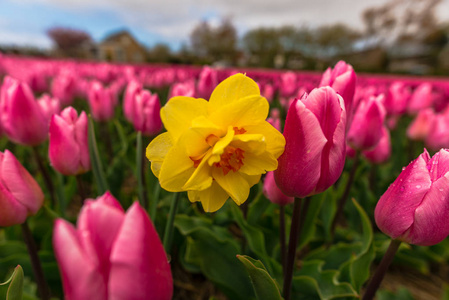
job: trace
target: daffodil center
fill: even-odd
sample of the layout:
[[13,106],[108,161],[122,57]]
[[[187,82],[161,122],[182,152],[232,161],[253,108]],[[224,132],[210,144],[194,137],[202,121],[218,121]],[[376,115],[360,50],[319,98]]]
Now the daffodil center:
[[236,148],[230,145],[225,148],[224,153],[220,156],[221,160],[213,165],[218,168],[222,168],[223,172],[224,176],[225,175],[230,171],[236,172],[240,169],[243,164],[244,154],[245,151],[239,148]]

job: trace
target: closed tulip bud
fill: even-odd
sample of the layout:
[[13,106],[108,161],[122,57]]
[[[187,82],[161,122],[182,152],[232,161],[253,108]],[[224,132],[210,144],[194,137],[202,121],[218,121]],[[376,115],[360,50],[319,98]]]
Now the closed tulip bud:
[[60,112],[60,102],[58,99],[50,97],[48,94],[43,94],[37,101],[40,107],[42,112],[46,118],[50,121],[52,116]]
[[314,89],[309,95],[305,95],[301,100],[295,99],[288,111],[283,134],[286,140],[285,150],[278,160],[279,164],[274,174],[277,185],[287,195],[297,197],[304,197],[322,192],[331,186],[340,176],[344,166],[346,152],[345,147],[345,137],[346,115],[343,99],[331,87],[323,87],[318,89]]
[[446,114],[438,114],[433,117],[429,130],[424,142],[427,147],[434,151],[438,150],[442,148],[449,148],[449,116],[446,112]]
[[268,119],[267,117],[267,122],[269,123],[275,128],[279,131],[281,131],[281,124],[280,113],[279,109],[275,108],[273,108],[270,113],[270,115]]
[[379,142],[382,136],[382,130],[386,114],[385,109],[382,103],[383,94],[376,97],[372,96],[366,99],[361,100],[354,115],[353,121],[349,130],[347,138],[352,147],[357,150],[369,150],[376,146]]
[[117,102],[116,98],[110,89],[106,88],[99,82],[95,81],[90,87],[88,94],[88,100],[92,116],[95,120],[100,122],[104,121],[108,121],[114,117],[114,112]]
[[160,111],[161,107],[158,95],[156,94],[152,94],[146,90],[142,90],[140,93],[135,95],[134,113],[132,122],[136,131],[141,131],[143,135],[149,136],[153,136],[157,134],[161,131],[163,127],[160,115]]
[[408,111],[411,113],[417,113],[424,109],[431,107],[433,104],[434,96],[432,92],[432,85],[429,83],[422,83],[415,89],[409,101],[408,106]]
[[346,63],[344,61],[340,61],[335,65],[334,69],[328,68],[324,73],[321,80],[319,87],[328,86],[333,88],[339,95],[341,95],[344,101],[347,117],[347,125],[348,129],[352,122],[353,110],[353,105],[356,83],[356,74],[353,69],[351,65]]
[[211,68],[207,67],[203,67],[203,68],[199,76],[198,82],[197,86],[198,96],[205,99],[209,99],[213,90],[218,84],[218,78],[217,71]]
[[384,126],[382,129],[382,136],[378,144],[371,150],[363,151],[362,153],[364,157],[368,159],[371,163],[378,164],[386,162],[390,158],[391,154],[391,142],[389,130]]
[[53,243],[56,258],[62,277],[65,299],[80,300],[91,299],[106,300],[110,299],[135,300],[144,299],[171,300],[173,292],[172,276],[169,263],[158,235],[152,223],[144,209],[136,201],[125,213],[116,199],[108,192],[95,200],[87,200],[80,213],[77,223],[77,228],[61,218],[56,221],[54,226]]
[[79,116],[75,109],[71,107],[68,107],[62,111],[60,115],[54,115],[51,120],[50,124],[49,151],[49,158],[52,166],[60,173],[66,175],[76,175],[84,173],[90,169],[90,160],[88,146],[88,120],[84,111]]
[[397,114],[403,114],[406,110],[411,94],[410,89],[402,82],[397,81],[391,84],[386,94],[386,98],[384,104],[387,111],[390,114],[396,115]]
[[77,92],[78,88],[77,83],[73,71],[67,71],[61,73],[54,78],[52,83],[51,90],[52,95],[60,100],[62,105],[66,106],[71,104]]
[[28,172],[19,162],[12,153],[7,150],[4,153],[0,152],[0,227],[15,225],[24,223],[28,216],[36,214],[43,204],[44,200],[44,196],[42,190],[32,176]]
[[42,111],[31,90],[27,85],[16,80],[10,78],[5,80],[2,88],[3,99],[1,107],[1,122],[5,132],[9,139],[16,143],[31,146],[35,146],[45,141],[48,135],[48,120]]
[[407,130],[407,135],[409,139],[416,140],[422,140],[422,141],[426,139],[430,131],[431,126],[435,117],[435,113],[434,113],[433,109],[429,108],[419,112],[412,123],[409,126]]
[[178,96],[195,97],[195,84],[194,80],[189,80],[189,81],[177,83],[173,84],[170,91],[169,98],[169,99]]
[[276,184],[275,180],[274,179],[274,173],[271,171],[266,174],[263,187],[263,192],[266,198],[272,202],[273,203],[280,205],[286,205],[294,202],[294,197],[291,197],[284,194],[279,188]]
[[135,101],[134,101],[136,94],[141,93],[139,92],[143,89],[143,85],[140,82],[136,80],[131,80],[133,81],[130,81],[126,89],[124,94],[123,105],[123,109],[125,117],[129,122],[133,122],[134,114],[135,109],[134,108]]
[[449,232],[449,183],[449,151],[443,148],[431,158],[426,150],[416,159],[409,164],[381,197],[375,209],[375,221],[381,231],[392,238],[415,245],[428,246],[439,243],[448,236]]
[[281,79],[279,91],[281,96],[286,98],[294,96],[298,88],[297,77],[295,73],[290,71],[281,75]]

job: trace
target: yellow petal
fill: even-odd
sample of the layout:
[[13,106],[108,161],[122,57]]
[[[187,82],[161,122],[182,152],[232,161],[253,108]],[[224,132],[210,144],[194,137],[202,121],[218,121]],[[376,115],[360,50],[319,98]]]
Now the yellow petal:
[[235,135],[233,139],[232,146],[239,148],[245,151],[246,154],[246,152],[250,152],[254,154],[261,154],[265,152],[266,150],[266,145],[265,136],[261,134],[250,134],[244,133],[246,134]]
[[182,188],[192,175],[195,170],[193,162],[187,154],[183,143],[178,143],[173,146],[167,154],[161,166],[159,176],[159,180],[161,187],[168,191],[173,192],[177,192],[184,191]]
[[212,180],[211,167],[206,163],[211,154],[211,151],[208,151],[192,175],[183,187],[183,190],[203,190],[208,188],[211,186],[213,179]]
[[239,172],[235,172],[231,171],[224,176],[223,172],[221,168],[213,168],[212,173],[215,180],[229,195],[235,202],[236,204],[240,205],[248,199],[250,187],[247,181]]
[[258,85],[250,78],[242,74],[236,74],[229,77],[220,83],[214,90],[210,98],[209,103],[210,112],[218,110],[221,107],[239,99],[242,98],[253,95],[260,95],[260,91]]
[[169,102],[161,109],[161,118],[166,129],[172,136],[175,142],[182,134],[186,130],[190,128],[193,120],[198,117],[203,115],[207,115],[207,109],[208,103],[206,100],[189,97],[178,96],[178,97],[171,98]]
[[169,133],[166,132],[159,135],[155,138],[152,141],[148,146],[146,150],[146,156],[151,163],[151,168],[155,176],[159,178],[160,169],[165,157],[173,145],[171,137]]
[[225,127],[231,126],[240,128],[249,125],[257,124],[265,121],[268,115],[269,109],[269,104],[266,99],[259,95],[252,95],[250,96],[244,97],[222,105],[219,109],[210,113],[209,119],[218,125],[227,128]]
[[228,127],[227,134],[217,142],[216,143],[213,148],[212,153],[220,155],[223,154],[224,150],[232,141],[235,133],[232,127]]
[[266,147],[266,151],[271,152],[276,159],[283,153],[285,146],[285,139],[283,135],[276,129],[266,121],[256,125],[246,126],[245,129],[248,132],[245,134],[263,134],[265,138]]
[[199,191],[188,191],[188,196],[190,201],[193,202],[201,201],[203,208],[205,212],[214,212],[221,208],[229,197],[229,195],[214,181],[211,186],[211,187],[205,190]]
[[277,169],[278,163],[277,159],[269,152],[263,152],[262,154],[256,155],[250,152],[245,152],[244,157],[243,164],[239,171],[239,172],[244,173],[248,175],[258,175],[266,173],[266,171],[272,171]]
[[244,173],[240,173],[243,178],[248,182],[250,188],[254,185],[258,183],[259,182],[261,178],[261,174],[257,175],[248,175]]

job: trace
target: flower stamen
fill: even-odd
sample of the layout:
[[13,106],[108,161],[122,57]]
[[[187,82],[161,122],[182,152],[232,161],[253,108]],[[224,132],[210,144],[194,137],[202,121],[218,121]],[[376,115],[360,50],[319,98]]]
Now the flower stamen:
[[235,148],[235,147],[228,145],[230,146],[227,146],[224,152],[221,156],[221,160],[213,165],[218,168],[222,168],[224,176],[225,175],[226,175],[231,171],[236,172],[240,169],[243,164],[244,154],[245,151],[239,148]]

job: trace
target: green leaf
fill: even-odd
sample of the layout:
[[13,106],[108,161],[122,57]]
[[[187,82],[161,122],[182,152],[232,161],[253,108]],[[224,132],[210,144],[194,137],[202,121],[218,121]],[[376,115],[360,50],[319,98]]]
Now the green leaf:
[[300,234],[300,239],[298,247],[299,249],[302,248],[308,244],[310,240],[312,240],[315,234],[317,217],[320,211],[322,205],[325,199],[325,196],[321,196],[319,197],[315,197],[311,199],[304,201],[311,201],[308,208],[306,217],[304,221],[304,225]]
[[258,300],[271,300],[282,299],[280,292],[275,280],[271,277],[266,269],[263,264],[259,260],[255,260],[248,256],[238,255],[237,254],[237,258],[242,262],[246,269],[250,277],[256,296]]
[[325,262],[318,260],[314,260],[310,261],[305,261],[297,276],[294,276],[293,280],[292,299],[319,299],[324,300],[342,298],[358,298],[359,296],[349,283],[343,283],[338,281],[339,271],[335,270],[323,270],[322,268]]
[[404,287],[400,287],[395,293],[385,290],[379,290],[376,294],[376,299],[379,300],[414,300],[413,296],[412,295],[408,289]]
[[186,250],[184,254],[184,261],[200,268],[202,273],[222,291],[230,299],[245,300],[254,298],[254,293],[251,287],[251,283],[243,265],[238,261],[235,258],[239,251],[239,245],[233,237],[228,231],[221,227],[215,226],[207,219],[195,217],[190,217],[186,215],[177,215],[175,219],[175,225],[182,235],[186,235]]
[[92,169],[95,179],[97,184],[98,194],[104,194],[109,188],[105,176],[101,161],[99,156],[97,144],[95,136],[94,124],[91,116],[89,114],[89,127],[88,131],[89,149],[89,153],[91,161]]
[[24,275],[23,270],[19,264],[15,269],[12,275],[10,280],[11,280],[7,293],[6,298],[6,300],[22,300],[23,289],[24,281]]

